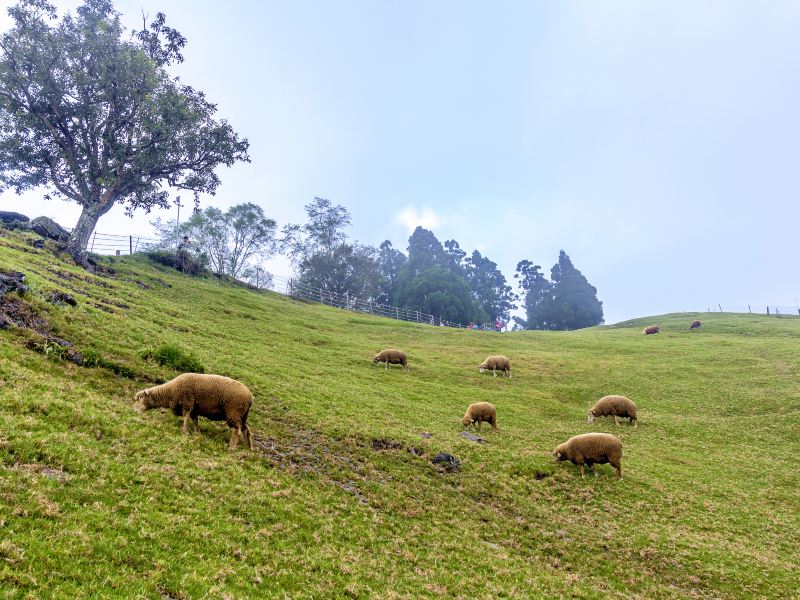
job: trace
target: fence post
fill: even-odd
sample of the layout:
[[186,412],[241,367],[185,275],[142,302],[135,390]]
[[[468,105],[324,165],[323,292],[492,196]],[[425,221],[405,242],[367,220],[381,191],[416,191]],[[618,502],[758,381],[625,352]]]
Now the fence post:
[[91,247],[89,251],[92,252],[93,250],[94,245],[97,233],[96,230],[93,235],[92,240]]
[[133,235],[129,235],[129,255],[132,255],[133,251],[132,236]]
[[372,299],[371,301],[370,299],[369,304],[369,309],[370,313],[373,313]]
[[323,290],[321,286],[320,289],[320,303],[323,303]]
[[419,311],[417,310],[414,312],[416,313],[415,318],[416,316],[416,322],[419,322]]
[[748,312],[751,313],[752,313],[750,305],[748,303]]
[[[398,319],[400,318],[399,316],[399,309],[398,307],[394,307],[396,308],[396,319],[400,320]],[[800,309],[799,312],[800,314]]]
[[346,308],[348,309],[350,308],[349,297],[349,291],[346,291],[345,294],[345,298]]
[[768,304],[767,306],[767,314],[769,317],[770,313],[770,310]]

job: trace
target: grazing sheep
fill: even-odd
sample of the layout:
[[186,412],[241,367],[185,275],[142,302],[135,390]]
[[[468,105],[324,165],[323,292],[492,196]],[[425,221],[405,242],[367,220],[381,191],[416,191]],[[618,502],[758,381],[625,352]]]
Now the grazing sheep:
[[480,431],[482,422],[490,423],[493,431],[497,431],[496,418],[496,409],[494,405],[488,402],[479,402],[470,404],[462,420],[462,426],[467,427],[477,422],[478,431]]
[[701,327],[701,321],[697,320],[695,320],[691,323],[690,328],[691,329],[695,329]]
[[376,365],[382,362],[385,362],[385,369],[388,369],[389,364],[401,364],[405,370],[408,370],[407,356],[405,352],[395,349],[384,349],[373,357],[373,364]]
[[561,444],[554,450],[553,454],[557,462],[568,460],[574,464],[579,465],[581,476],[585,478],[584,465],[588,466],[597,478],[598,474],[592,465],[609,463],[615,467],[618,479],[622,479],[621,465],[622,451],[621,441],[614,435],[603,433],[589,433],[571,437],[567,442]]
[[215,421],[224,420],[232,430],[228,450],[234,450],[243,434],[250,449],[253,449],[252,431],[247,424],[247,419],[253,398],[251,391],[240,382],[220,375],[187,373],[178,376],[166,383],[140,391],[135,396],[134,410],[141,412],[156,408],[170,408],[175,415],[184,417],[182,431],[185,434],[189,433],[189,419],[200,433],[198,417],[202,416]]
[[609,395],[603,397],[595,403],[588,412],[588,422],[591,423],[598,417],[605,416],[613,416],[616,424],[619,426],[618,417],[630,418],[630,422],[634,427],[638,427],[637,408],[634,402],[624,396],[616,395]]
[[493,372],[495,378],[497,375],[497,370],[507,373],[509,378],[511,378],[511,372],[510,361],[506,356],[500,355],[488,356],[479,367],[480,374],[484,372],[484,370],[491,369]]
[[644,328],[643,333],[645,335],[656,334],[660,332],[660,327],[653,325]]

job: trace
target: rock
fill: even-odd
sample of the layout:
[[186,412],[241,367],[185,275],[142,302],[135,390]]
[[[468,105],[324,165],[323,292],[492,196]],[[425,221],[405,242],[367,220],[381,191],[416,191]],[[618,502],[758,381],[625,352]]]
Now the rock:
[[447,471],[456,472],[460,470],[460,460],[454,456],[444,452],[438,452],[432,460],[433,464],[441,466]]
[[421,437],[425,439],[429,439],[433,437],[433,434],[429,432],[422,432],[420,435]]
[[32,244],[33,247],[39,249],[43,249],[44,247],[44,240],[38,239],[39,240],[35,240]]
[[21,294],[25,293],[28,289],[26,285],[24,285],[25,275],[20,272],[6,271],[8,272],[0,272],[0,297],[1,297],[8,292],[15,291]]
[[66,241],[70,234],[66,230],[53,220],[47,217],[42,216],[34,219],[30,222],[30,229],[42,237],[59,241]]
[[66,304],[75,307],[77,306],[77,302],[72,295],[64,292],[58,291],[54,291],[47,294],[46,298],[50,302],[57,305],[61,305]]
[[470,441],[480,444],[485,443],[483,438],[472,433],[467,431],[463,431],[459,433],[459,436],[464,438]]
[[28,217],[22,214],[14,212],[8,211],[0,211],[0,220],[3,224],[18,223],[26,223],[30,221]]

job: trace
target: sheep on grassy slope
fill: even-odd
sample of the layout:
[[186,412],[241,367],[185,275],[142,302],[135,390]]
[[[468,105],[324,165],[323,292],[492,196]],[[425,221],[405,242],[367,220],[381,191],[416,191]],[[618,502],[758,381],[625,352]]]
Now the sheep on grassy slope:
[[603,397],[594,404],[588,412],[588,422],[591,423],[598,417],[605,416],[613,416],[616,424],[619,426],[618,417],[630,418],[630,422],[634,427],[638,427],[637,408],[634,402],[624,396],[616,395],[609,395]]
[[384,349],[373,357],[373,364],[376,365],[382,362],[385,362],[385,369],[388,369],[389,364],[401,364],[405,370],[408,370],[407,356],[405,352],[395,349]]
[[170,408],[175,415],[184,417],[182,432],[186,435],[189,431],[189,420],[191,419],[195,429],[200,432],[198,417],[202,416],[215,421],[224,420],[231,429],[230,450],[236,449],[240,437],[244,436],[249,448],[253,449],[252,431],[247,424],[247,417],[252,404],[253,396],[250,390],[240,382],[220,375],[187,373],[178,376],[169,382],[140,391],[135,396],[134,410],[141,412],[156,408]]
[[496,409],[494,405],[488,402],[479,402],[470,404],[462,420],[462,424],[465,428],[472,424],[477,423],[478,432],[480,431],[482,422],[490,423],[493,431],[497,431]]
[[597,478],[598,474],[592,465],[609,463],[615,467],[618,479],[622,479],[621,465],[622,451],[621,441],[614,435],[603,433],[589,433],[571,437],[567,442],[561,444],[554,450],[553,454],[557,462],[568,461],[579,466],[581,475],[585,478],[584,465],[588,466]]
[[495,378],[497,375],[497,370],[507,373],[509,378],[511,378],[511,372],[510,361],[506,356],[500,355],[488,356],[479,366],[480,373],[490,369],[494,374]]
[[643,334],[646,335],[656,334],[660,332],[660,327],[652,325],[647,327],[643,329]]
[[697,320],[695,320],[691,323],[690,328],[691,329],[695,329],[701,327],[701,321]]

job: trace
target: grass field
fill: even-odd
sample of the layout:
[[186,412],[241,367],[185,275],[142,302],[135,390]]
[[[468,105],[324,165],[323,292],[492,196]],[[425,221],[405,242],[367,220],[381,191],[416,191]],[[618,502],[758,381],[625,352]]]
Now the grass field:
[[[32,335],[13,328],[0,331],[0,598],[417,598],[796,597],[800,586],[800,319],[724,314],[674,314],[574,332],[467,332],[380,319],[178,275],[139,258],[104,260],[114,275],[89,276],[46,250],[34,250],[23,236],[0,231],[0,269],[24,271],[31,288],[25,297],[58,336],[130,372],[126,378],[107,368],[82,368],[58,357],[58,348],[28,349]],[[138,415],[131,408],[134,392],[178,373],[141,358],[142,351],[169,342],[194,352],[208,371],[241,379],[256,394],[250,421],[258,441],[256,451],[227,452],[228,427],[201,419],[202,435],[181,436],[179,419],[161,410]],[[592,431],[612,432],[623,440],[623,481],[606,465],[598,467],[600,478],[580,478],[574,465],[553,463],[552,448],[572,435]],[[458,436],[466,405],[484,399],[497,405],[499,430],[480,446]],[[612,418],[586,423],[586,411],[596,399],[611,392],[630,396],[639,406],[639,427],[615,426]],[[369,357],[386,346],[407,350],[411,370],[374,368]],[[478,374],[479,361],[497,352],[512,358],[513,379]],[[456,455],[462,462],[460,473],[443,472],[430,461],[440,450]],[[56,288],[74,294],[78,307],[55,306],[44,300]],[[661,324],[664,333],[642,337],[643,324]],[[704,321],[700,331],[687,329],[696,316]]]

